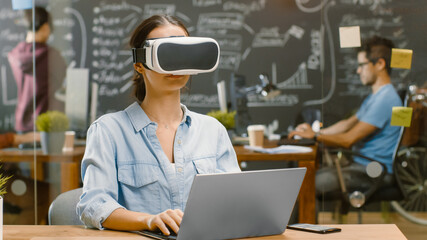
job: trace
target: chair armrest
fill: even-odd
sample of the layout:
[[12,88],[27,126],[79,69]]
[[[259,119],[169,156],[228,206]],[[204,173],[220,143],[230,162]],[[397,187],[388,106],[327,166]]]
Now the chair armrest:
[[[341,152],[347,156],[357,156],[365,159],[371,162],[379,163],[382,168],[382,170],[378,176],[372,177],[368,172],[367,166],[365,169],[365,171],[370,178],[374,180],[374,182],[368,190],[362,191],[365,196],[365,200],[366,202],[381,185],[382,185],[384,177],[387,172],[387,168],[385,164],[369,157],[363,155],[357,152],[351,151],[353,150],[343,149],[340,148],[338,149],[325,150],[331,153],[335,153],[337,154]],[[342,170],[338,160],[336,160],[335,163],[336,168],[339,181],[340,181],[340,186],[342,191],[343,197],[346,201],[349,201],[349,195],[347,191],[344,179],[342,176]],[[347,159],[351,162],[353,162],[353,158],[351,158]]]

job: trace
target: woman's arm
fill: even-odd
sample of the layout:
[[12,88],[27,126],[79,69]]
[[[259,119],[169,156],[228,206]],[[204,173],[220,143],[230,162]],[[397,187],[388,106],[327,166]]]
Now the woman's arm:
[[133,231],[142,230],[148,230],[152,231],[159,230],[166,235],[171,235],[168,228],[172,229],[177,234],[181,223],[183,215],[182,211],[178,209],[172,210],[170,209],[156,215],[150,215],[150,214],[131,211],[121,208],[118,209],[114,210],[102,224],[105,228],[117,230]]

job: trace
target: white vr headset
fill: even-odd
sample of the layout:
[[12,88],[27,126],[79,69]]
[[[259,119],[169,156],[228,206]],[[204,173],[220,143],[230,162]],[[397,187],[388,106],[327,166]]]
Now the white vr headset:
[[132,48],[133,58],[133,63],[142,63],[146,68],[162,74],[185,75],[192,75],[200,73],[213,72],[217,67],[219,62],[220,50],[218,43],[214,39],[202,37],[166,37],[146,40],[141,48]]

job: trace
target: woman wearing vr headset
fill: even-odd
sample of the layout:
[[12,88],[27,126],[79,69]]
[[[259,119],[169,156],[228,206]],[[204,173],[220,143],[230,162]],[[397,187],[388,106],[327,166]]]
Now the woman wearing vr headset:
[[[82,163],[83,193],[77,207],[81,220],[89,227],[123,230],[159,230],[167,235],[171,233],[169,229],[177,233],[183,216],[183,212],[194,176],[199,173],[240,172],[235,153],[225,128],[214,118],[189,111],[180,101],[180,90],[186,85],[190,75],[178,75],[161,73],[151,70],[140,62],[135,62],[134,67],[135,71],[134,82],[135,90],[134,95],[138,100],[123,111],[105,115],[94,122],[88,131],[86,151]],[[130,41],[131,48],[144,48],[148,39],[173,39],[172,36],[188,37],[189,33],[183,24],[174,17],[155,15],[142,22],[135,30]]]

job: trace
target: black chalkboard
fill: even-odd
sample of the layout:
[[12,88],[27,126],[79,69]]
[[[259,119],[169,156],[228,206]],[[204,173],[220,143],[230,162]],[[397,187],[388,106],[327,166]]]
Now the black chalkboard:
[[[203,113],[219,108],[216,83],[224,79],[229,87],[231,73],[236,73],[245,76],[247,87],[259,83],[258,75],[265,72],[281,90],[281,95],[267,101],[256,95],[248,95],[249,113],[254,123],[270,124],[274,119],[279,120],[279,131],[286,130],[288,126],[294,124],[300,111],[305,108],[315,108],[323,110],[325,125],[336,121],[349,114],[371,90],[362,85],[356,72],[356,55],[352,48],[340,48],[338,28],[342,26],[360,26],[362,38],[377,34],[392,39],[399,48],[414,49],[412,70],[394,70],[393,83],[398,88],[403,88],[412,83],[419,85],[425,84],[427,51],[426,40],[427,5],[424,0],[206,0],[182,0],[176,1],[146,0],[55,0],[57,1],[35,1],[47,7],[53,15],[54,37],[50,44],[60,50],[69,65],[90,69],[90,80],[99,84],[97,115],[120,110],[132,102],[131,92],[132,62],[128,42],[132,30],[145,18],[154,14],[165,13],[179,17],[188,28],[192,36],[207,36],[215,38],[221,45],[221,56],[219,69],[212,73],[193,76],[189,93],[184,93],[182,101],[191,109]],[[0,130],[12,129],[14,107],[16,103],[16,90],[5,54],[25,36],[24,29],[19,20],[22,14],[12,10],[10,0],[0,0],[0,42],[1,50],[0,65],[1,75]]]

